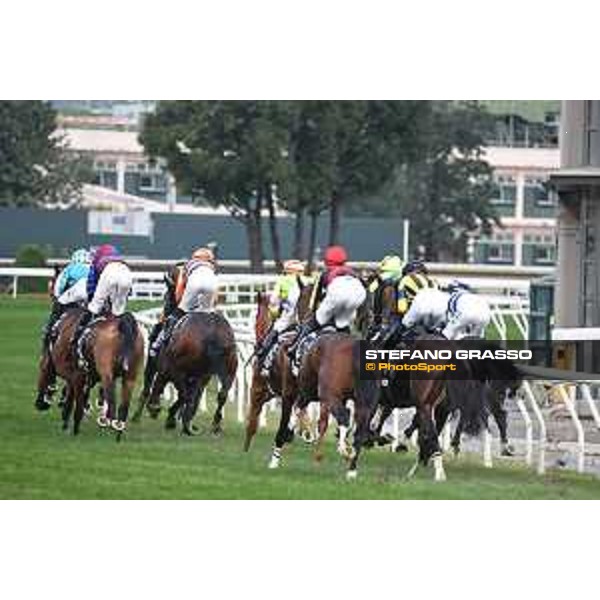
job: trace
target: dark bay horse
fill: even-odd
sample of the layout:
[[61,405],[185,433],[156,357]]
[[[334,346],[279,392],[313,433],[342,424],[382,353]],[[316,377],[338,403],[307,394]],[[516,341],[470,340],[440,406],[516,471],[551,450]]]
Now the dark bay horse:
[[[130,402],[138,372],[143,363],[143,338],[134,317],[129,312],[119,317],[107,316],[93,322],[84,338],[82,350],[89,366],[88,372],[79,368],[72,344],[72,337],[83,311],[78,308],[70,309],[61,319],[57,337],[49,352],[42,357],[38,385],[39,394],[45,388],[50,369],[54,368],[57,374],[66,381],[66,393],[62,411],[63,429],[67,429],[73,412],[73,433],[78,435],[90,390],[96,383],[100,382],[104,404],[104,412],[98,419],[98,424],[102,427],[110,427],[117,431],[117,440],[126,428]],[[121,380],[121,400],[117,411],[116,402],[116,383]]]
[[176,427],[177,418],[181,417],[183,434],[190,435],[195,434],[192,424],[200,398],[207,384],[214,375],[219,379],[220,387],[217,397],[217,405],[212,422],[212,430],[214,434],[222,432],[223,409],[230,389],[235,379],[238,363],[234,333],[230,325],[223,315],[217,312],[197,312],[184,315],[177,324],[169,340],[162,348],[158,357],[155,376],[151,386],[149,396],[142,395],[137,412],[141,412],[147,404],[150,414],[160,412],[160,398],[167,383],[172,382],[177,390],[178,398],[169,408],[165,427],[171,429]]
[[[520,385],[521,377],[507,365],[501,366],[490,364],[495,361],[485,361],[485,373],[481,372],[475,376],[487,387],[482,392],[488,412],[494,418],[500,435],[501,449],[502,455],[511,456],[514,452],[508,438],[507,421],[507,414],[504,405],[506,390],[513,391]],[[379,430],[395,408],[409,408],[414,406],[414,400],[408,394],[408,389],[406,380],[397,382],[393,387],[394,395],[391,388],[383,391],[381,405],[381,410],[377,420]],[[393,286],[382,287],[379,298],[373,302],[373,309],[376,314],[373,320],[378,321],[388,326],[395,311],[396,299]],[[437,415],[436,420],[441,426],[440,431],[451,413],[461,411],[441,404],[436,411]],[[465,427],[465,422],[459,419],[451,444],[456,454],[459,452],[461,434]],[[405,448],[405,441],[409,439],[418,427],[418,420],[416,414],[411,425],[404,430],[400,448]],[[487,347],[489,343],[484,340],[479,341]],[[399,340],[392,340],[391,342],[394,347]],[[473,343],[479,340],[469,340]]]

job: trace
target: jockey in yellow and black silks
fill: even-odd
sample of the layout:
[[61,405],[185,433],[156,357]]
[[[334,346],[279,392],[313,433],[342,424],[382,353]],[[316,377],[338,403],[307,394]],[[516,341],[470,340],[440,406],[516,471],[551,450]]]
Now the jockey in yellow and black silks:
[[397,291],[397,300],[396,313],[399,318],[392,320],[390,325],[386,328],[380,337],[380,341],[384,347],[392,347],[397,343],[404,332],[404,328],[402,324],[402,319],[409,309],[414,299],[421,290],[430,289],[436,289],[439,287],[437,282],[434,278],[430,276],[426,266],[421,260],[415,260],[408,263],[402,270],[402,276],[398,284]]

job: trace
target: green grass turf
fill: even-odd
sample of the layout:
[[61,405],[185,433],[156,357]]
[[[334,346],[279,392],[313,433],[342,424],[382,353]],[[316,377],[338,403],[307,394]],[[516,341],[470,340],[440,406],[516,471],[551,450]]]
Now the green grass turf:
[[[250,453],[241,452],[242,428],[234,421],[235,409],[229,405],[225,434],[219,439],[204,433],[194,438],[184,438],[177,433],[164,431],[162,422],[145,419],[139,424],[132,424],[122,443],[117,444],[112,434],[99,430],[92,419],[84,420],[81,435],[76,438],[61,431],[58,410],[41,413],[34,411],[33,403],[40,328],[45,320],[47,304],[42,298],[23,297],[16,300],[1,297],[0,305],[0,498],[104,498],[127,499],[155,498],[172,499],[198,498],[237,499],[270,498],[311,499],[329,498],[342,499],[368,498],[381,499],[423,498],[490,499],[551,499],[600,498],[600,479],[568,472],[552,472],[541,478],[523,466],[495,461],[499,466],[489,471],[481,466],[480,457],[446,460],[448,483],[435,484],[430,470],[421,470],[413,481],[404,481],[415,455],[401,456],[376,449],[365,454],[357,482],[345,482],[343,464],[329,441],[324,463],[313,463],[310,448],[299,442],[294,443],[286,453],[283,467],[276,472],[266,469],[272,437],[272,429],[261,429]],[[197,421],[201,428],[208,425],[208,416],[202,414]]]

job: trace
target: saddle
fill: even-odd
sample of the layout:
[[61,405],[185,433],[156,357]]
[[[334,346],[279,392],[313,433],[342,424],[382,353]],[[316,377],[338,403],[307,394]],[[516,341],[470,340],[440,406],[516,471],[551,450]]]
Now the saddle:
[[81,364],[83,364],[83,368],[88,374],[91,370],[91,364],[85,352],[85,348],[89,337],[90,336],[95,325],[108,319],[106,315],[99,315],[90,321],[83,331],[78,341],[77,348],[77,356]]
[[310,333],[301,341],[296,350],[291,366],[292,373],[295,377],[298,376],[299,370],[304,358],[317,342],[322,335],[329,333],[337,333],[338,331],[336,327],[332,324],[328,324]]
[[297,325],[287,329],[280,334],[272,345],[262,362],[261,373],[264,377],[268,376],[276,356],[283,343],[292,342],[297,334]]

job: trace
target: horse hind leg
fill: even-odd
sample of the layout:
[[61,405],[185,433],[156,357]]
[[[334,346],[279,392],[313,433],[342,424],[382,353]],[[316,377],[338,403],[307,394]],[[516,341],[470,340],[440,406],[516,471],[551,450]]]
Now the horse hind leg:
[[66,390],[65,397],[62,409],[62,427],[63,431],[67,430],[69,426],[69,422],[73,411],[74,401],[74,395],[72,385],[68,384],[65,389]]
[[205,378],[199,382],[188,382],[183,396],[182,419],[182,433],[186,435],[195,435],[196,431],[192,423],[197,411],[200,398],[209,379]]
[[118,410],[117,419],[110,423],[117,433],[116,440],[120,441],[123,433],[126,429],[128,416],[133,389],[135,385],[135,379],[126,375],[122,378],[121,391],[121,401]]
[[226,373],[221,373],[218,375],[220,383],[220,388],[217,397],[217,407],[214,414],[211,427],[213,435],[222,433],[223,409],[227,400],[228,394],[235,378],[237,367],[237,356],[234,354],[232,358],[227,363],[227,368]]
[[72,388],[72,393],[75,406],[73,428],[73,434],[78,435],[80,431],[81,422],[84,416],[87,399],[88,391],[85,384],[85,378],[80,376]]

